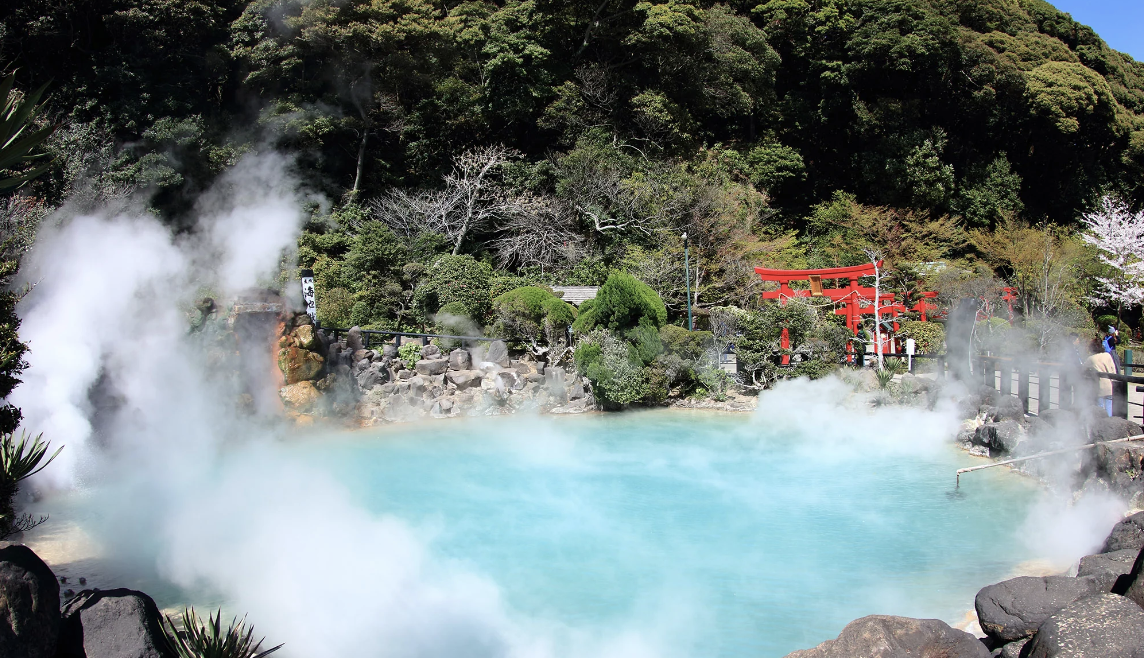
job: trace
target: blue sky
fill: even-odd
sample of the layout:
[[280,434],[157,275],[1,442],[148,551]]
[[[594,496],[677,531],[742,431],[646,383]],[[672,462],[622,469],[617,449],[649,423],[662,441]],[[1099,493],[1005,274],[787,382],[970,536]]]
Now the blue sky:
[[1129,54],[1138,61],[1144,61],[1144,0],[1047,0],[1060,10],[1071,14],[1074,20],[1092,27],[1112,48]]

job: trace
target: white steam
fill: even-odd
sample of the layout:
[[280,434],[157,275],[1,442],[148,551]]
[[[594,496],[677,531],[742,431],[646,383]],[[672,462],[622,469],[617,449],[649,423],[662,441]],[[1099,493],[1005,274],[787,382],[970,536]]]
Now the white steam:
[[[280,655],[319,658],[350,656],[494,656],[540,658],[571,655],[635,658],[676,655],[685,643],[674,642],[689,615],[668,604],[652,629],[634,626],[600,634],[524,616],[506,607],[494,582],[434,556],[424,538],[399,518],[370,514],[322,470],[291,457],[276,444],[272,430],[234,414],[234,390],[213,370],[191,336],[182,309],[203,286],[228,294],[250,287],[274,274],[284,251],[294,243],[303,218],[302,203],[286,159],[272,154],[247,156],[199,202],[197,230],[190,236],[176,236],[152,217],[121,214],[70,217],[42,235],[23,272],[37,285],[21,304],[22,336],[30,343],[29,370],[10,400],[24,410],[26,427],[67,448],[40,482],[60,487],[89,484],[101,499],[108,551],[123,556],[160,554],[159,571],[177,584],[216,591],[239,612],[248,612],[262,634],[287,646]],[[958,419],[951,403],[935,410],[868,409],[840,380],[818,382],[794,381],[763,396],[758,414],[775,431],[804,437],[809,423],[821,439],[806,446],[842,459],[849,450],[933,451],[952,438]]]
[[331,658],[346,656],[635,656],[672,655],[632,628],[602,635],[510,615],[493,582],[432,556],[426,541],[401,519],[371,515],[324,472],[287,455],[276,442],[273,429],[234,412],[234,390],[223,374],[233,362],[212,369],[182,310],[203,286],[224,293],[242,291],[275,274],[284,250],[295,242],[304,215],[287,159],[272,154],[246,157],[198,202],[196,231],[177,237],[152,217],[121,214],[68,217],[42,236],[23,271],[37,286],[19,306],[31,365],[11,401],[25,411],[25,426],[66,449],[37,482],[42,486],[89,486],[101,512],[99,539],[108,555],[144,571],[155,569],[174,583],[217,593],[235,610],[250,614],[260,633],[287,645],[280,655]]

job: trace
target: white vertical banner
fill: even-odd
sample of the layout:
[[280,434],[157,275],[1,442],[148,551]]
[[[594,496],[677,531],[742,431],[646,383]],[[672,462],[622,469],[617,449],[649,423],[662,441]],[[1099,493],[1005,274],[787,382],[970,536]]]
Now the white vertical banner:
[[306,307],[306,311],[310,316],[316,327],[318,323],[317,317],[316,296],[313,271],[309,269],[301,269],[301,284],[303,297]]

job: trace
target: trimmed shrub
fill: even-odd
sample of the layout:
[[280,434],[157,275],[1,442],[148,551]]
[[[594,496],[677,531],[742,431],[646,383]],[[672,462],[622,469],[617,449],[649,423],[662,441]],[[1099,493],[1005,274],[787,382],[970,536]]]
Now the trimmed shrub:
[[350,319],[354,301],[353,294],[345,288],[336,287],[318,296],[317,300],[319,321],[322,326],[340,328],[352,326]]
[[574,358],[578,371],[592,382],[595,397],[607,406],[621,407],[643,400],[648,393],[645,370],[635,352],[635,348],[626,342],[619,339],[605,329],[597,329],[584,337],[576,350]]
[[493,304],[496,320],[496,331],[509,338],[525,342],[531,342],[534,346],[542,339],[550,346],[561,340],[565,328],[572,324],[576,318],[577,312],[575,308],[554,295],[549,289],[532,286],[525,286],[507,292],[494,299]]
[[491,307],[490,286],[492,275],[492,269],[487,263],[481,262],[468,255],[445,255],[438,258],[426,271],[423,283],[419,286],[415,294],[415,302],[428,314],[437,313],[441,307],[457,301],[464,306],[467,316],[479,324],[483,323],[488,316]]
[[665,324],[667,319],[666,309],[661,298],[651,287],[625,272],[613,272],[601,287],[593,304],[586,308],[582,305],[579,318],[572,328],[578,332],[587,332],[598,327],[606,328],[612,331],[624,331],[639,326],[643,318],[657,329]]
[[911,338],[915,341],[917,352],[925,354],[934,353],[940,353],[944,348],[945,336],[944,327],[940,323],[932,322],[910,321],[901,324],[898,336],[904,339]]

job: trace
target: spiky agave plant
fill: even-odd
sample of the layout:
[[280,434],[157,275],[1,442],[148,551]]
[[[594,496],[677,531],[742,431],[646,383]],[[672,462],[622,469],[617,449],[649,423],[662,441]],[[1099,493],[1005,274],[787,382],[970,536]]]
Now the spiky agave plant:
[[[54,132],[54,126],[35,127],[34,119],[43,109],[40,99],[47,88],[47,84],[21,98],[13,91],[15,72],[0,81],[0,154],[0,170],[16,170],[33,164],[47,157],[44,153],[32,153]],[[9,177],[0,176],[0,191],[6,191],[20,186],[46,171],[51,162],[44,162],[32,169]]]
[[906,361],[899,357],[890,357],[885,359],[884,364],[884,369],[889,371],[894,374],[905,374],[908,370],[908,365]]
[[22,430],[18,438],[13,432],[0,435],[0,540],[16,532],[30,529],[43,522],[46,517],[35,520],[29,515],[16,515],[14,511],[14,502],[18,489],[19,483],[46,468],[62,451],[62,446],[49,456],[46,456],[51,443],[43,441],[42,434],[31,437]]
[[205,623],[198,617],[192,608],[187,608],[181,616],[183,631],[177,629],[174,620],[166,615],[163,629],[171,647],[179,658],[262,658],[280,649],[282,644],[264,651],[260,650],[264,638],[255,643],[253,639],[253,626],[247,627],[245,615],[240,621],[236,616],[224,632],[221,626],[221,608],[213,615],[209,614]]
[[894,373],[887,368],[881,370],[877,370],[875,374],[880,388],[885,389],[892,380]]

